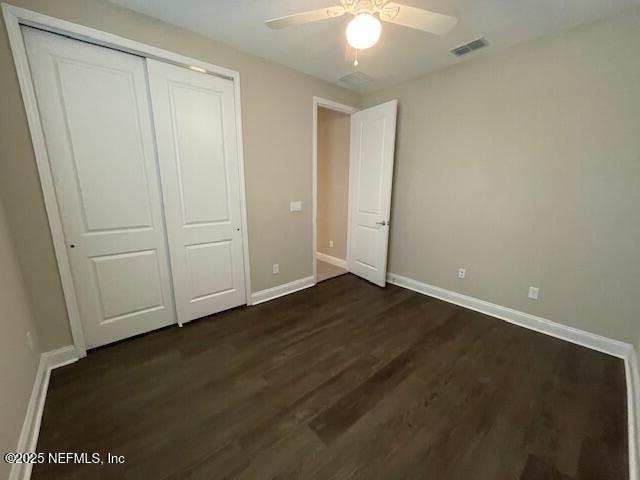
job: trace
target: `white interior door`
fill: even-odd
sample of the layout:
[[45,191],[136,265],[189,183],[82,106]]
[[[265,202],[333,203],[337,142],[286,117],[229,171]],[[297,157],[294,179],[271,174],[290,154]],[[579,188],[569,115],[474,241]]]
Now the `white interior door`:
[[175,296],[179,322],[185,322],[246,303],[244,277],[244,262],[242,245],[240,187],[233,81],[152,60],[147,62],[155,123]]
[[397,99],[383,104],[357,112],[351,116],[349,238],[348,265],[351,272],[380,286],[384,286],[386,282],[387,256],[396,126]]
[[161,207],[161,199],[144,60],[139,57],[23,26],[23,31],[66,241],[71,265],[71,269],[87,346],[91,348],[174,323],[176,319],[170,283],[167,252]]

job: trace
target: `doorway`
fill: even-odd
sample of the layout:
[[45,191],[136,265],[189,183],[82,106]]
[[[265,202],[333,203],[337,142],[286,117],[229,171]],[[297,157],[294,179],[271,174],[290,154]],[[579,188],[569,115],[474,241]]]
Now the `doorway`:
[[[312,235],[313,243],[312,264],[314,283],[350,272],[382,287],[386,284],[387,257],[388,249],[397,110],[397,99],[361,110],[314,96],[313,103],[313,153],[312,173],[313,199]],[[340,242],[346,240],[344,249]]]
[[314,240],[313,256],[315,281],[320,282],[347,273],[349,178],[350,133],[351,116],[356,110],[351,107],[316,98],[314,103]]
[[348,216],[349,179],[350,115],[323,107],[318,107],[317,138],[317,235],[316,264],[318,282],[347,273],[347,238]]

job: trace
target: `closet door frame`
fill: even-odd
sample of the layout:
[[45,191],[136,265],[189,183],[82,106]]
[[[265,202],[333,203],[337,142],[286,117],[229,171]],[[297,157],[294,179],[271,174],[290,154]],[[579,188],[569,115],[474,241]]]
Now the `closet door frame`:
[[25,109],[51,233],[73,340],[75,348],[75,356],[67,353],[67,360],[71,361],[86,356],[86,347],[63,229],[39,112],[25,47],[20,26],[24,25],[55,33],[139,56],[158,60],[225,78],[233,81],[237,133],[236,137],[239,165],[240,201],[244,266],[245,294],[247,305],[251,305],[251,295],[244,167],[243,136],[239,72],[105,32],[29,10],[2,3],[2,8]]

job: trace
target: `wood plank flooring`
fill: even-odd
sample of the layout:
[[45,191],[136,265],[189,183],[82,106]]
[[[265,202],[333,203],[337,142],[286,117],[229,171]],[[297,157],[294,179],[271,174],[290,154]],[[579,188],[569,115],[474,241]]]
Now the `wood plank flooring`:
[[254,307],[237,309],[194,322],[181,329],[172,327],[90,352],[85,360],[53,371],[37,449],[44,452],[99,452],[126,456],[124,465],[35,465],[32,479],[266,479],[270,478],[327,479],[603,480],[628,478],[626,397],[624,366],[620,360],[394,286],[381,289],[349,274],[334,278],[312,288]]

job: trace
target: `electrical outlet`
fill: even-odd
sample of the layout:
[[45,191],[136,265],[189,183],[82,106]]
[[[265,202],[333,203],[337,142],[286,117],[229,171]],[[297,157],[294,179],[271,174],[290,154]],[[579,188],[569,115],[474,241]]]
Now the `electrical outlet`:
[[463,279],[466,277],[466,269],[464,268],[459,268],[458,273],[458,278]]
[[332,248],[334,247],[334,242],[335,241],[331,240],[329,242],[329,247]]
[[279,273],[279,264],[273,264],[272,270],[274,275]]
[[528,294],[528,298],[530,299],[537,300],[539,295],[539,288],[537,287],[530,286],[529,289]]
[[293,212],[298,212],[302,211],[302,205],[301,201],[291,201],[290,204],[290,211]]
[[34,344],[32,335],[30,331],[28,331],[26,335],[29,348],[33,351],[34,349]]

